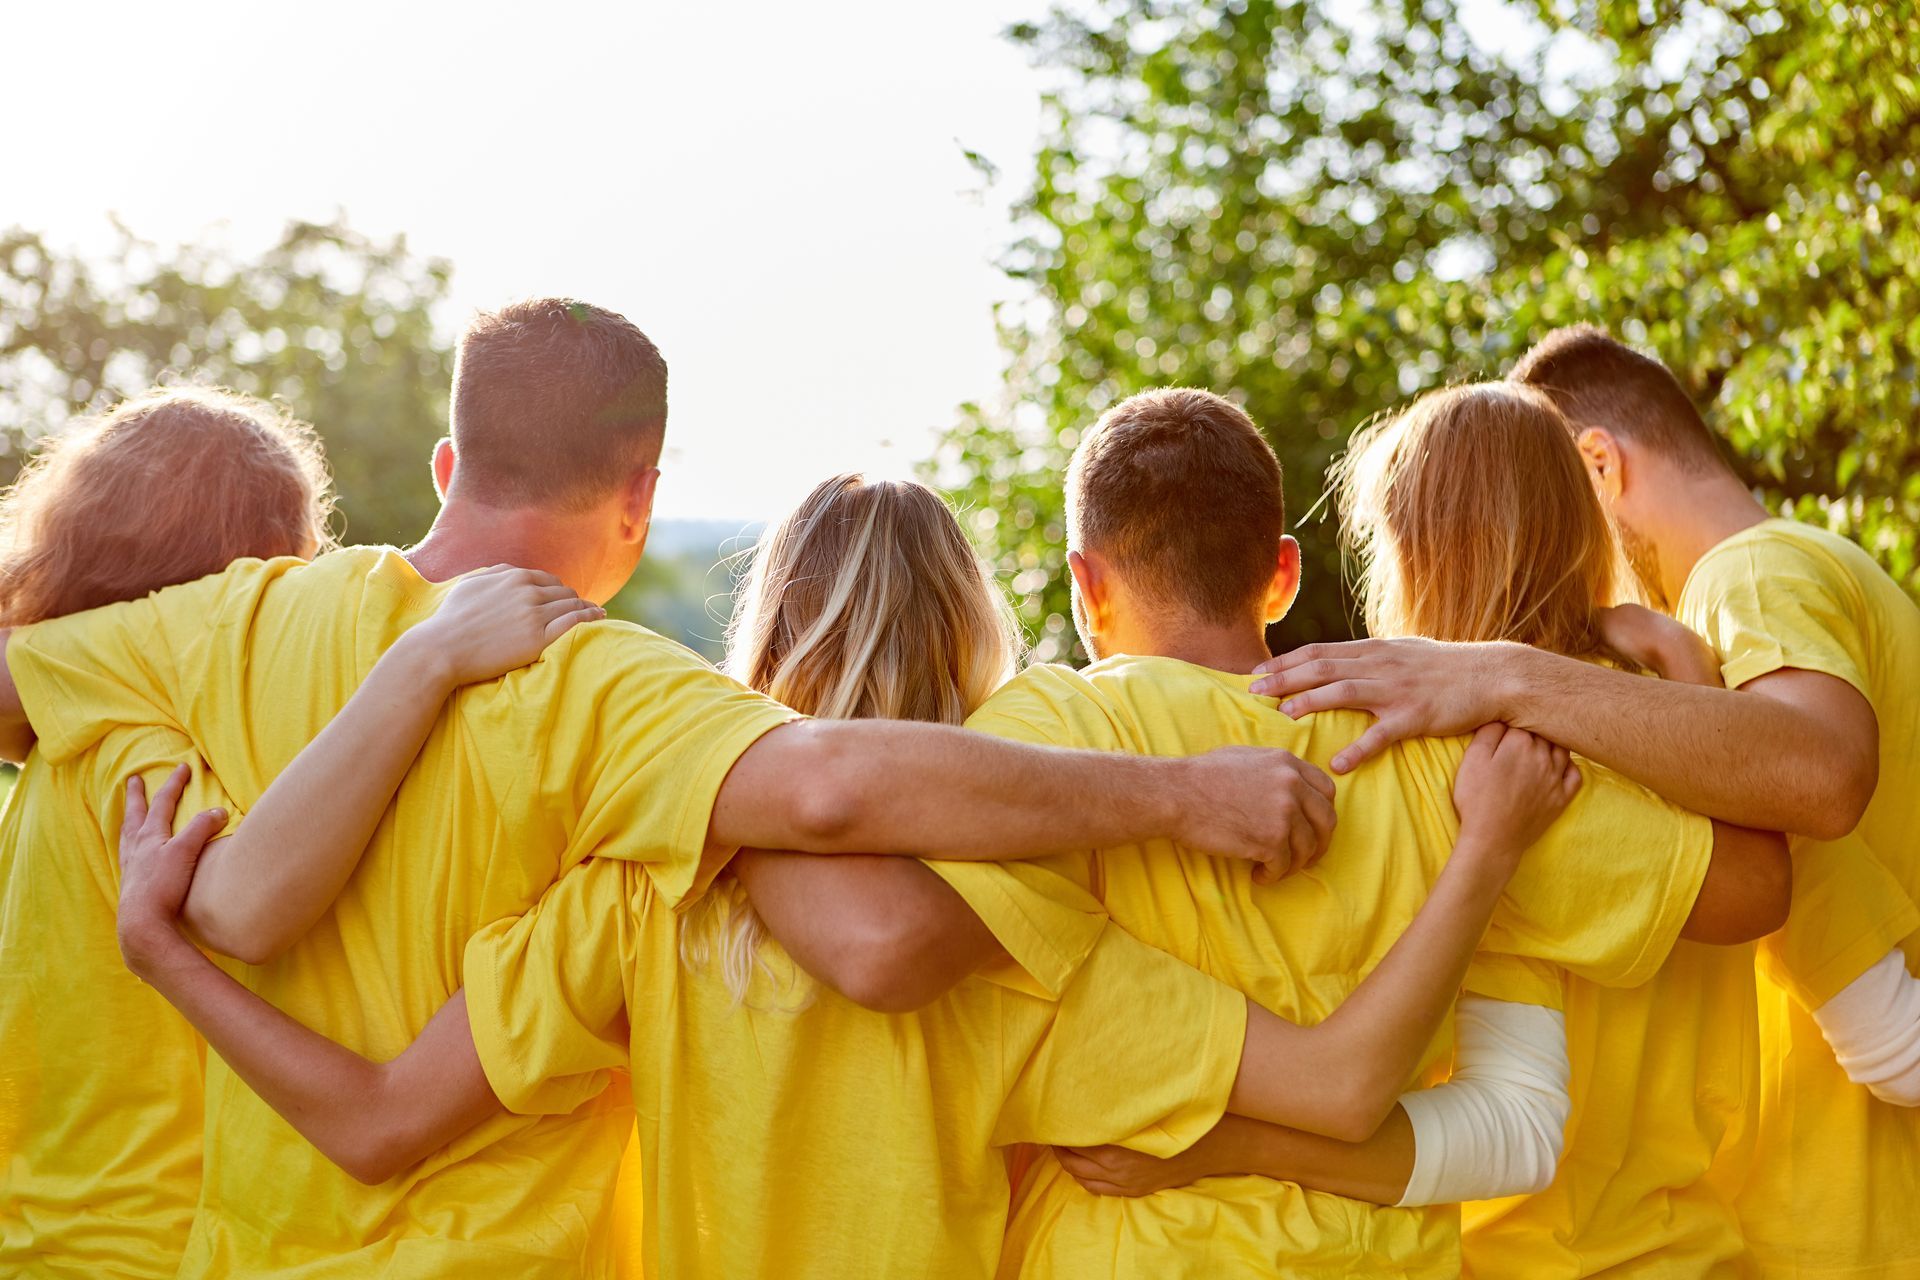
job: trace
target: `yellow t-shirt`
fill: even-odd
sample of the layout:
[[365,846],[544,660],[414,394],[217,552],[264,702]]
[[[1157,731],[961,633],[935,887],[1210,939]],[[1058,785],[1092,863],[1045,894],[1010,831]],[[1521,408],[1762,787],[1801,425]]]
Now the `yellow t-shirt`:
[[[183,1018],[125,968],[116,942],[117,842],[127,777],[140,773],[152,792],[175,764],[196,758],[191,742],[175,731],[151,728],[114,730],[94,749],[56,765],[34,751],[23,764],[0,826],[0,1047],[0,1274],[43,1280],[173,1277],[177,1269],[200,1188],[203,1045]],[[182,816],[227,802],[202,769],[180,801]]]
[[[874,1014],[805,979],[775,942],[742,1006],[712,966],[681,963],[677,923],[648,877],[632,866],[597,860],[566,875],[528,916],[484,929],[467,948],[468,1009],[475,1042],[493,1088],[515,1111],[565,1111],[602,1089],[611,1069],[630,1069],[641,1156],[644,1275],[777,1280],[991,1276],[999,1258],[1010,1190],[1000,1145],[1023,1141],[1097,1144],[1121,1140],[1158,1156],[1181,1151],[1219,1119],[1232,1086],[1245,1032],[1245,1000],[1234,990],[1104,924],[1092,902],[1069,932],[1069,964],[994,982],[975,976],[917,1014]],[[993,867],[963,866],[955,877],[1016,899],[1033,890]],[[1066,885],[1033,908],[1043,916],[1079,894]]]
[[[460,986],[464,944],[482,925],[526,911],[563,870],[593,855],[641,862],[666,902],[675,903],[697,886],[712,801],[732,763],[755,739],[794,714],[732,682],[687,650],[640,628],[606,621],[575,628],[529,667],[454,696],[333,908],[280,960],[238,972],[249,987],[309,1027],[377,1060],[398,1055]],[[483,1123],[406,1174],[375,1188],[360,1185],[329,1163],[215,1059],[207,1067],[203,1193],[182,1267],[183,1276],[581,1276],[610,1272],[609,1199],[632,1118],[624,1096],[586,1099],[572,1116],[502,1116]],[[313,561],[242,562],[215,577],[15,634],[9,664],[49,760],[70,758],[117,724],[171,724],[190,736],[242,812],[344,704],[396,637],[434,610],[449,586],[427,583],[394,551],[358,547]]]
[[1725,682],[1732,688],[1784,668],[1817,671],[1845,681],[1867,698],[1877,714],[1879,737],[1879,785],[1854,835],[1863,847],[1794,839],[1794,904],[1786,927],[1760,944],[1761,1114],[1752,1176],[1737,1205],[1751,1245],[1765,1273],[1786,1276],[1904,1277],[1920,1274],[1920,1220],[1910,1193],[1920,1173],[1920,1111],[1886,1105],[1846,1079],[1809,1014],[1898,943],[1912,972],[1920,972],[1920,841],[1920,608],[1856,545],[1827,531],[1772,518],[1719,543],[1696,563],[1680,598],[1676,617],[1705,637],[1722,658]]
[[[1327,1016],[1381,960],[1423,904],[1458,835],[1450,794],[1466,738],[1404,742],[1338,782],[1338,824],[1331,849],[1318,866],[1272,886],[1254,886],[1249,865],[1186,851],[1164,842],[1054,860],[1046,864],[1095,891],[1116,925],[1231,984],[1278,1014],[1309,1025]],[[1004,1272],[1032,1277],[1274,1275],[1324,1277],[1353,1275],[1452,1276],[1460,1269],[1455,1208],[1384,1208],[1259,1177],[1216,1178],[1139,1199],[1101,1198],[1084,1191],[1044,1153],[1019,1193]],[[1500,963],[1478,964],[1469,988],[1497,998],[1554,1001],[1512,978],[1517,965],[1558,965],[1594,981],[1631,986],[1649,979],[1670,952],[1697,895],[1712,850],[1711,824],[1606,771],[1583,764],[1588,779],[1575,803],[1521,865],[1484,944]],[[1004,688],[969,720],[970,727],[1025,741],[1177,756],[1235,744],[1282,747],[1322,766],[1365,729],[1366,716],[1332,711],[1293,721],[1247,690],[1251,679],[1154,657],[1117,657],[1078,673],[1034,667]],[[1450,1029],[1432,1046],[1425,1070],[1441,1066],[1450,1054]]]

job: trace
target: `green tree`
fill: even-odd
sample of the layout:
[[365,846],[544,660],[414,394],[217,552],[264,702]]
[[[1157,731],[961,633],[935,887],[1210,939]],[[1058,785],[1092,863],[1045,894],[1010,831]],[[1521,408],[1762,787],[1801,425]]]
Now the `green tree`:
[[345,535],[358,542],[405,542],[423,532],[438,507],[427,473],[432,444],[445,431],[452,352],[432,313],[446,299],[450,265],[410,254],[403,237],[373,240],[339,223],[293,223],[266,253],[247,261],[205,247],[160,248],[121,228],[115,250],[98,261],[58,253],[36,234],[17,230],[0,235],[0,476],[11,477],[39,436],[161,380],[206,382],[277,400],[319,428],[338,481]]
[[1010,31],[1055,81],[1045,98],[1046,134],[1005,267],[1032,292],[1000,317],[1010,365],[1001,396],[966,408],[932,468],[968,501],[975,534],[1009,577],[1042,658],[1070,654],[1058,478],[1078,434],[1108,405],[1143,386],[1207,385],[1238,398],[1268,433],[1288,470],[1288,501],[1308,556],[1309,590],[1276,639],[1283,645],[1350,633],[1332,524],[1312,519],[1329,463],[1356,425],[1418,392],[1454,379],[1496,376],[1527,343],[1553,325],[1593,319],[1660,350],[1726,430],[1750,479],[1781,501],[1861,535],[1895,572],[1914,582],[1917,307],[1912,293],[1915,97],[1913,34],[1888,5],[1830,6],[1810,0],[1457,4],[1435,0],[1095,0]]

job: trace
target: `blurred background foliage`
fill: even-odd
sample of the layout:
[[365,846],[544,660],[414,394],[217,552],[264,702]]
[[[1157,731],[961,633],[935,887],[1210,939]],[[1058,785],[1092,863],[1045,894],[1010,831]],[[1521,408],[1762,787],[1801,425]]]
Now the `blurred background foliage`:
[[[0,233],[0,485],[12,481],[38,438],[158,382],[218,384],[279,401],[320,430],[340,496],[339,532],[351,542],[408,545],[425,532],[439,506],[429,473],[432,446],[445,433],[453,352],[443,314],[452,266],[411,253],[403,237],[376,241],[339,222],[289,224],[276,244],[254,257],[207,245],[162,248],[117,225],[113,250],[87,258],[58,252],[33,232]],[[609,608],[618,616],[643,620],[710,656],[720,656],[732,576],[715,563],[742,531],[737,524],[663,521],[639,573]]]
[[[1426,388],[1498,374],[1547,328],[1586,319],[1661,354],[1727,437],[1744,475],[1776,505],[1858,537],[1909,587],[1920,587],[1920,397],[1919,32],[1905,3],[1824,4],[1814,0],[1069,0],[1010,33],[1044,77],[1043,132],[1002,264],[1019,287],[997,317],[1009,360],[1003,385],[964,408],[927,471],[959,496],[969,528],[1006,577],[1042,659],[1071,658],[1059,480],[1078,433],[1121,396],[1155,384],[1204,385],[1239,398],[1270,435],[1287,469],[1289,507],[1308,556],[1308,586],[1275,646],[1350,634],[1354,621],[1321,491],[1327,466],[1356,426]],[[8,480],[36,436],[157,380],[195,378],[277,398],[320,428],[340,484],[345,537],[405,544],[425,529],[436,508],[427,459],[447,420],[449,264],[335,223],[295,223],[263,254],[155,246],[122,229],[114,252],[77,259],[24,230],[0,234],[0,481]],[[613,608],[717,654],[731,576],[714,564],[743,530],[697,523],[659,531],[641,572]]]
[[1920,425],[1920,225],[1915,209],[1920,100],[1916,27],[1905,4],[1830,5],[1809,0],[1229,0],[1087,0],[1010,31],[1053,82],[1044,100],[1045,134],[1004,268],[1031,290],[999,316],[1010,364],[1001,392],[967,407],[929,468],[968,504],[970,529],[1010,581],[1041,658],[1076,657],[1068,614],[1059,477],[1079,433],[1116,399],[1154,384],[1202,385],[1236,397],[1268,433],[1286,466],[1288,506],[1307,554],[1308,590],[1273,638],[1277,647],[1351,634],[1356,619],[1340,580],[1334,521],[1318,508],[1327,465],[1357,425],[1428,387],[1501,374],[1527,344],[1558,324],[1592,320],[1665,358],[1730,442],[1744,475],[1777,506],[1859,537],[1908,587],[1919,587]]

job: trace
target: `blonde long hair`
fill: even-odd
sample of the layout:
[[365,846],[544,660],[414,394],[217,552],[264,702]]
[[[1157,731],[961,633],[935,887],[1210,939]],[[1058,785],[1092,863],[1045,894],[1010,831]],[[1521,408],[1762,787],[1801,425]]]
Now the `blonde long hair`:
[[1369,631],[1376,636],[1414,635],[1449,641],[1514,641],[1572,656],[1591,657],[1605,653],[1595,611],[1614,601],[1624,579],[1614,532],[1587,476],[1567,423],[1549,397],[1510,382],[1456,386],[1427,394],[1402,411],[1358,432],[1331,479],[1343,520],[1343,541],[1357,566],[1356,585]]
[[[764,535],[739,586],[728,632],[727,671],[744,683],[810,716],[838,719],[879,718],[959,724],[1011,675],[1019,653],[1018,632],[1005,599],[940,494],[913,480],[870,481],[848,472],[818,485],[793,511]],[[779,979],[761,956],[766,928],[730,876],[715,886],[682,932],[682,959],[698,966],[718,957],[722,975],[737,999],[744,999],[757,970]]]

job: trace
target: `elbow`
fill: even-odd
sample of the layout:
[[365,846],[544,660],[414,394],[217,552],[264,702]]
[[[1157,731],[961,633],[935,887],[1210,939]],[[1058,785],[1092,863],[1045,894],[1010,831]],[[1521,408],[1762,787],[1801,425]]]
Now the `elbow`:
[[1792,863],[1784,837],[1776,837],[1772,848],[1766,857],[1755,860],[1752,902],[1743,937],[1736,941],[1744,942],[1766,937],[1784,926],[1789,916],[1792,902]]
[[850,939],[836,958],[828,983],[847,999],[871,1011],[886,1013],[912,1013],[936,1001],[950,985],[939,982],[918,938],[904,923],[884,923],[864,932],[861,937]]
[[263,965],[275,959],[284,952],[294,939],[278,936],[273,930],[259,927],[243,913],[225,911],[199,901],[190,894],[182,913],[183,921],[194,938],[206,949],[249,965]]
[[379,1134],[374,1134],[339,1151],[328,1153],[333,1162],[356,1181],[369,1186],[379,1186],[398,1176],[417,1162],[418,1155],[411,1150],[403,1138]]
[[864,801],[855,759],[828,725],[812,724],[805,726],[816,734],[814,766],[799,784],[791,800],[790,824],[802,852],[835,852],[850,848]]
[[1867,1085],[1868,1091],[1876,1100],[1892,1106],[1909,1109],[1920,1108],[1920,1076],[1910,1073],[1904,1078],[1896,1081],[1884,1081]]
[[1837,770],[1838,776],[1831,778],[1832,785],[1809,797],[1800,833],[1817,840],[1839,840],[1852,833],[1863,818],[1877,787],[1877,769],[1871,763]]
[[1403,1089],[1401,1082],[1368,1081],[1363,1071],[1352,1074],[1352,1084],[1333,1099],[1322,1124],[1317,1127],[1322,1136],[1352,1144],[1364,1143],[1372,1139],[1392,1112]]

